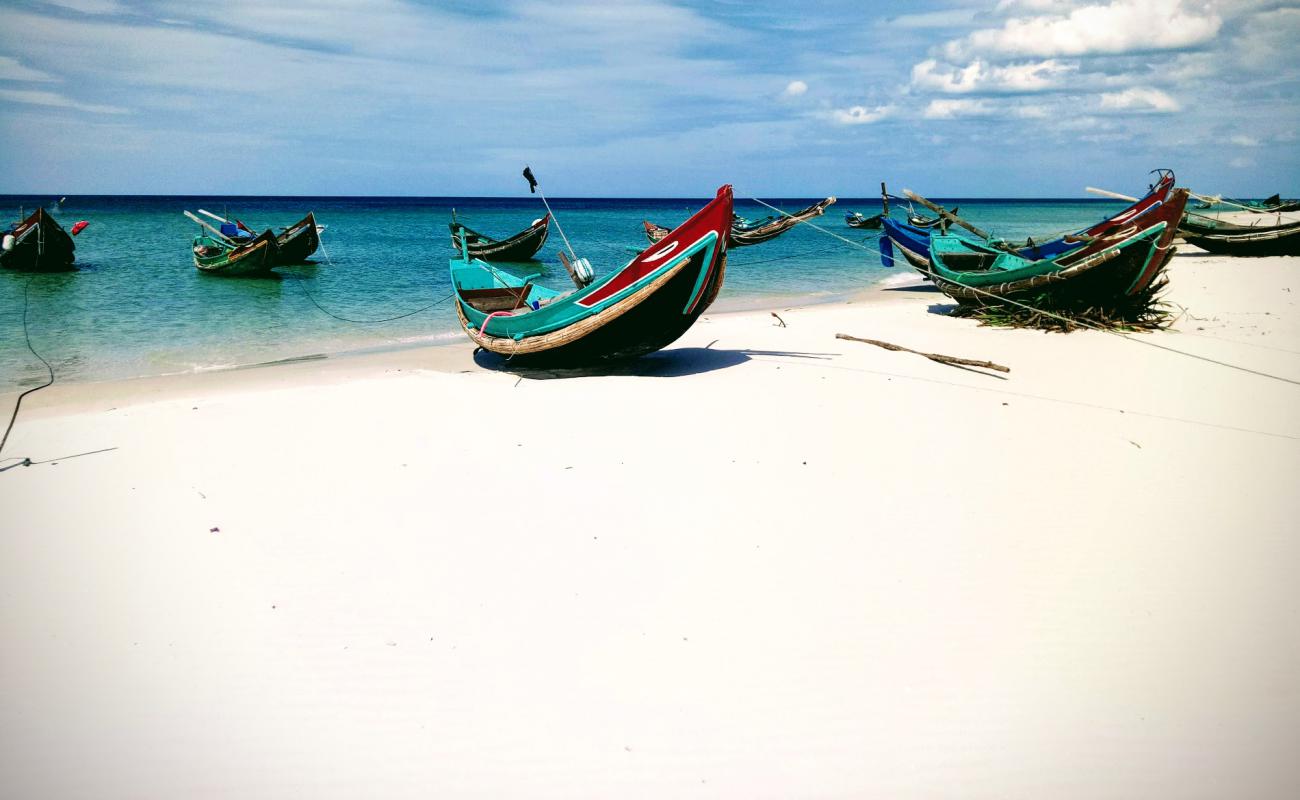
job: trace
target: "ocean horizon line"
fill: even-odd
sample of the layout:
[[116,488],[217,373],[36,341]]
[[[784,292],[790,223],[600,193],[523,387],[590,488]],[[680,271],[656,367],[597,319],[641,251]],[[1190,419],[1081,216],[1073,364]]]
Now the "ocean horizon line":
[[[271,201],[278,200],[349,200],[436,201],[440,202],[466,200],[474,201],[513,202],[540,200],[538,196],[456,195],[334,195],[287,194],[283,195],[241,194],[69,194],[55,192],[0,193],[0,201],[15,200],[41,201],[47,203],[70,199],[103,200],[123,199],[140,200],[196,200],[219,199]],[[1089,196],[1069,197],[1019,197],[934,195],[927,198],[946,202],[989,203],[1108,203],[1121,202],[1111,198]],[[710,198],[682,196],[646,197],[624,196],[617,197],[597,196],[547,196],[549,202],[602,202],[625,203],[652,202],[702,202]],[[829,195],[764,195],[761,199],[767,201],[802,201],[819,200]],[[837,204],[874,202],[879,203],[880,195],[835,197]],[[756,198],[737,196],[736,202],[754,202]],[[901,197],[891,194],[891,198]]]

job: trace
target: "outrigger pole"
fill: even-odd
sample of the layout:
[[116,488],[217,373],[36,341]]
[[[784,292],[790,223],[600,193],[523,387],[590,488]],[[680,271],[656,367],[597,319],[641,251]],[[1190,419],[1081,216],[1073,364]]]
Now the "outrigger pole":
[[548,213],[556,225],[557,229],[566,245],[573,260],[578,261],[575,251],[563,231],[556,216],[550,207],[548,202],[529,166],[525,166],[522,175],[528,181],[530,188],[530,192],[535,192],[539,194]]

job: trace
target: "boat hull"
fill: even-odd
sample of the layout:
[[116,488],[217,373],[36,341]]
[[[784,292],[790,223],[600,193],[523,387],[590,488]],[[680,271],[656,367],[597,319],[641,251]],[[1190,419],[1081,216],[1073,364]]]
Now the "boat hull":
[[[275,264],[275,239],[267,232],[250,243],[234,248],[222,248],[209,237],[200,237],[195,240],[193,252],[194,265],[201,274],[225,277],[237,277],[259,275],[266,275]],[[214,248],[220,252],[207,253],[201,252],[200,247]]]
[[465,245],[471,258],[475,258],[490,262],[529,262],[543,246],[548,238],[549,232],[550,214],[532,223],[527,229],[504,240],[496,240],[454,222],[450,224],[452,245],[458,252],[462,251],[462,240],[465,240]]
[[313,213],[309,213],[305,218],[289,228],[283,233],[276,237],[276,249],[274,260],[276,264],[299,264],[305,262],[318,249],[320,242],[319,233]]
[[[733,223],[729,231],[727,247],[731,248],[758,245],[774,239],[800,223],[825,213],[825,209],[836,202],[836,197],[829,197],[792,214],[786,214],[761,223],[749,225]],[[670,232],[669,228],[647,221],[642,222],[648,240],[652,243],[660,241]]]
[[[1089,303],[1102,306],[1121,303],[1127,298],[1140,295],[1152,287],[1174,252],[1171,244],[1188,195],[1185,189],[1172,192],[1164,202],[1137,225],[1131,216],[1095,232],[1088,243],[1058,258],[1031,260],[949,236],[932,238],[930,251],[931,277],[936,286],[959,302],[978,303],[997,298],[1030,299],[1047,305]],[[976,269],[961,269],[956,265],[963,262],[979,263]]]
[[874,230],[882,228],[883,215],[878,215],[867,217],[859,215],[855,216],[848,215],[845,219],[847,226],[856,229]]
[[71,237],[55,220],[42,209],[38,208],[35,212],[13,228],[9,235],[13,236],[12,249],[0,252],[0,267],[24,272],[62,272],[75,270],[75,246]]
[[1186,242],[1214,254],[1245,257],[1284,256],[1300,256],[1300,223],[1264,229],[1248,229],[1240,231],[1219,231],[1204,233],[1194,233],[1184,229],[1182,234]]
[[[1160,214],[1174,190],[1175,177],[1171,172],[1163,171],[1160,179],[1145,196],[1123,210],[1078,233],[1034,243],[1031,239],[1013,250],[1020,256],[1034,260],[1055,259],[1080,250],[1092,239],[1120,224],[1135,224],[1149,215]],[[884,234],[892,248],[903,254],[907,261],[923,275],[929,278],[932,267],[930,255],[930,238],[935,227],[941,228],[942,217],[918,222],[919,218],[911,216],[906,224],[885,216],[883,222]],[[882,250],[882,264],[893,267],[891,255]]]
[[[507,357],[520,366],[576,366],[633,359],[664,348],[682,336],[708,307],[703,303],[691,314],[683,314],[681,310],[694,290],[701,271],[706,266],[704,254],[697,254],[686,267],[663,281],[651,284],[624,303],[590,319],[589,330],[568,329],[552,334],[549,342],[536,341],[525,347],[512,338],[483,336],[473,329],[466,317],[466,307],[458,300],[457,309],[462,325],[472,340],[481,347]],[[725,261],[720,264],[705,291],[715,296],[725,277]],[[537,344],[545,344],[545,348],[537,349]]]
[[[638,255],[620,270],[566,296],[546,289],[533,294],[531,282],[503,273],[484,262],[451,261],[452,280],[457,292],[457,312],[466,334],[477,346],[502,355],[519,366],[574,367],[631,359],[661,349],[679,338],[706,310],[720,291],[725,277],[726,238],[731,218],[731,188],[723,187],[712,202],[659,243]],[[529,306],[540,293],[537,307]]]

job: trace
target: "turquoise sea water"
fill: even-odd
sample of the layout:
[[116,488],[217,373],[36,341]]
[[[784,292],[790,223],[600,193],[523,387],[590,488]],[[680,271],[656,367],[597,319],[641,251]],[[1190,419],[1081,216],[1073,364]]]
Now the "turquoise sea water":
[[[51,362],[60,381],[85,381],[213,369],[325,353],[448,341],[462,337],[450,301],[405,318],[377,324],[353,324],[326,316],[305,293],[339,316],[370,320],[404,314],[449,296],[447,222],[454,207],[464,225],[500,238],[519,231],[545,212],[537,198],[377,198],[117,197],[69,197],[54,212],[65,229],[83,218],[91,224],[76,240],[78,272],[31,276],[0,268],[0,393],[42,382],[47,374],[25,345],[22,318],[25,287],[29,292],[28,328],[33,346]],[[875,251],[877,232],[849,229],[843,222],[844,211],[879,212],[879,199],[841,199],[816,224],[869,249],[857,248],[802,224],[771,243],[732,251],[718,309],[829,299],[854,292],[907,270],[883,268]],[[326,230],[314,264],[280,269],[283,277],[221,278],[198,274],[191,263],[190,244],[197,227],[180,213],[199,208],[240,219],[257,230],[291,224],[312,210]],[[642,219],[673,227],[704,204],[704,200],[559,199],[550,202],[575,249],[602,274],[618,267],[645,244]],[[963,216],[1006,239],[1082,228],[1126,205],[1105,200],[948,200],[946,205],[960,204]],[[554,228],[534,270],[542,283],[565,289],[570,283],[556,256],[563,242]],[[0,196],[0,211],[8,222],[51,198]],[[752,219],[772,213],[756,203],[738,199],[736,212]],[[790,212],[805,206],[814,199],[763,199]]]

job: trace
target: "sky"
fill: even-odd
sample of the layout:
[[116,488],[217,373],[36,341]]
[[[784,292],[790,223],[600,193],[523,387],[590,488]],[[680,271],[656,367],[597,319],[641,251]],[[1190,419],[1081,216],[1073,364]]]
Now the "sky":
[[169,0],[5,0],[0,32],[0,193],[516,196],[527,191],[519,171],[529,163],[549,196],[630,197],[707,197],[722,183],[735,183],[738,195],[766,197],[872,196],[882,180],[938,197],[1081,197],[1086,184],[1138,195],[1153,168],[1175,168],[1183,186],[1233,196],[1300,195],[1300,3],[1263,0],[913,0],[909,2],[770,2],[766,0],[449,0],[438,2],[371,0],[176,2]]

